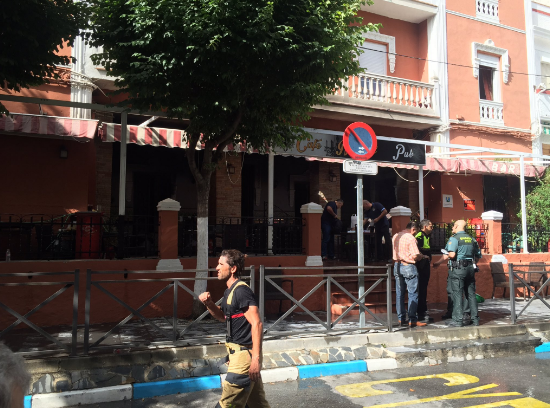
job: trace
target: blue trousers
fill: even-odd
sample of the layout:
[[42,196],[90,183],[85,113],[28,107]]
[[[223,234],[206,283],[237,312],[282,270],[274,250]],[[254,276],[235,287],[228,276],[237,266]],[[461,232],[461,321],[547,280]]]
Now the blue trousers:
[[409,320],[413,323],[417,322],[418,294],[418,274],[415,264],[407,265],[396,262],[394,265],[394,274],[396,282],[396,307],[399,320],[404,322],[406,317],[404,299],[406,290],[408,293],[408,312]]
[[335,255],[334,250],[334,236],[332,233],[332,227],[331,223],[321,223],[322,235],[322,240],[321,253],[322,257],[328,256],[330,258],[334,258]]

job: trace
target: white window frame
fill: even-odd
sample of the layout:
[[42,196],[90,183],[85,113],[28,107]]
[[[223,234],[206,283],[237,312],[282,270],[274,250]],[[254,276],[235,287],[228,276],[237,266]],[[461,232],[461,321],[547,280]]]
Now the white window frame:
[[[485,54],[477,54],[480,61],[479,66],[488,67],[493,69],[492,81],[493,97],[492,101],[497,102],[502,102],[501,90],[499,70],[499,59],[493,56]],[[479,80],[479,74],[478,76],[478,82]]]
[[[509,58],[509,54],[507,49],[496,47],[491,39],[487,39],[484,44],[475,42],[472,43],[472,58],[473,74],[476,79],[479,75],[479,66],[482,65],[488,66],[483,58],[483,54],[478,54],[478,51],[492,55],[496,55],[500,57],[501,69],[503,77],[503,82],[506,84],[509,80],[510,65]],[[500,71],[496,71],[497,74]]]
[[[540,84],[545,84],[543,85],[547,88],[545,89],[550,89],[550,78],[545,77],[544,79],[541,75],[544,75],[543,69],[543,64],[549,67],[550,67],[550,58],[545,56],[541,56],[540,65]],[[549,73],[550,75],[550,70]]]
[[394,73],[395,71],[396,57],[395,52],[395,37],[374,32],[368,32],[363,35],[365,41],[371,40],[382,43],[387,44],[387,51],[388,59],[389,63],[390,73]]

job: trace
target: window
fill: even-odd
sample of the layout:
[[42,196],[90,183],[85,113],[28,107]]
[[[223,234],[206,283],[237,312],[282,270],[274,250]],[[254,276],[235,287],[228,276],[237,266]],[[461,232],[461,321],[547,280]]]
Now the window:
[[499,58],[492,56],[479,53],[478,58],[480,62],[478,77],[479,87],[479,96],[480,100],[483,100],[500,102],[500,78],[498,70],[499,62]]
[[550,155],[550,144],[542,144],[542,154],[545,155]]
[[550,89],[550,60],[549,58],[549,62],[542,62],[541,65],[541,83],[544,84],[547,89]]
[[480,66],[479,73],[479,95],[480,99],[493,101],[493,79],[494,71],[491,67]]
[[387,48],[386,44],[380,44],[368,41],[365,41],[363,45],[362,53],[359,57],[359,61],[361,68],[365,68],[368,74],[369,73],[381,75],[387,75]]

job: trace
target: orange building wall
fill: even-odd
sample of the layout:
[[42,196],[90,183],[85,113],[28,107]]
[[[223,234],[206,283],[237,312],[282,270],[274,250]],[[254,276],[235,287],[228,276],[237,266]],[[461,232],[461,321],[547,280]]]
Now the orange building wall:
[[470,132],[463,130],[451,130],[450,135],[450,142],[453,144],[459,144],[479,147],[488,148],[502,149],[519,152],[531,152],[531,143],[524,139],[520,139],[509,136],[481,133],[481,134]]
[[389,76],[421,81],[425,61],[420,61],[415,58],[427,58],[427,49],[422,46],[421,39],[427,43],[427,24],[416,24],[373,14],[367,12],[361,11],[357,14],[362,17],[364,22],[381,23],[380,34],[389,35],[395,37],[396,49],[396,54],[401,54],[409,56],[413,58],[408,58],[397,55],[396,60],[395,72],[391,73],[389,69],[389,61],[387,67],[387,73]]
[[[69,85],[51,83],[28,89],[22,89],[21,92],[15,92],[0,88],[0,94],[6,94],[14,96],[19,96],[36,98],[53,99],[65,101],[70,101],[71,89]],[[9,112],[16,113],[34,114],[36,115],[40,114],[40,109],[38,104],[22,103],[17,103],[5,101],[2,102]],[[70,108],[50,105],[42,105],[42,110],[44,114],[51,116],[70,117]]]
[[[93,143],[81,143],[70,140],[51,139],[19,136],[1,135],[2,147],[0,151],[0,160],[2,171],[0,171],[0,183],[2,190],[0,197],[0,214],[35,214],[58,215],[64,214],[71,210],[86,210],[88,203],[93,204],[93,198],[95,194],[95,159]],[[68,152],[68,158],[64,159],[60,158],[60,151],[62,145]],[[90,183],[94,184],[89,188]]]
[[[424,182],[425,200],[426,205],[429,209],[428,218],[433,222],[449,222],[460,219],[479,218],[484,211],[483,202],[483,176],[476,174],[466,176],[457,174],[455,175],[446,175],[442,173],[437,173],[432,176],[426,177]],[[442,194],[453,195],[453,208],[443,208],[442,203]],[[464,211],[463,199],[471,199],[475,200],[476,211]]]
[[[525,22],[523,1],[510,1],[502,2],[499,2],[499,23],[508,26],[524,30],[525,28]],[[476,1],[452,0],[446,0],[446,6],[447,10],[451,10],[474,17],[476,16]]]
[[[463,117],[465,121],[480,122],[479,105],[479,89],[478,78],[473,77],[472,58],[472,42],[484,43],[488,39],[492,39],[496,47],[508,49],[510,59],[510,71],[521,72],[527,72],[526,38],[524,34],[476,21],[453,15],[447,13],[448,42],[449,104],[451,120]],[[500,78],[502,103],[504,103],[504,126],[526,129],[530,128],[528,76],[510,73],[508,83],[504,84],[501,73]],[[511,2],[507,2],[500,8],[506,10],[512,9],[523,17],[523,5],[513,6]],[[466,65],[464,67],[450,64]]]

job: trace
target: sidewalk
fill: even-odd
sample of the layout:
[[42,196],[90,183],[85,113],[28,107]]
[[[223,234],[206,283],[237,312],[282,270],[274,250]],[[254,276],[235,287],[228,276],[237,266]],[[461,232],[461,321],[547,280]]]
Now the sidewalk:
[[[366,313],[366,325],[373,327],[380,326],[380,330],[354,331],[359,328],[358,316],[347,316],[336,326],[334,331],[327,333],[324,328],[304,312],[294,312],[264,336],[264,341],[298,338],[326,336],[339,336],[344,334],[373,333],[387,331],[374,319]],[[126,353],[137,350],[149,350],[157,348],[173,347],[172,342],[163,338],[161,334],[139,320],[133,319],[108,336],[101,345],[105,350],[92,350],[91,354],[98,354]],[[225,339],[225,324],[208,318],[192,326],[176,345],[181,347],[224,343]],[[25,329],[13,331],[5,341],[14,351],[24,352],[43,351],[42,357],[59,355],[55,352],[46,352],[54,349],[54,346],[32,329]],[[481,325],[511,325],[511,320],[509,299],[489,299],[478,305]],[[516,322],[522,324],[540,322],[550,322],[550,310],[539,300],[535,300]],[[440,319],[446,310],[446,304],[429,304],[430,315],[436,321],[426,326],[413,329],[395,327],[398,320],[396,315],[393,316],[394,331],[411,330],[418,331],[445,328],[445,323]],[[71,344],[71,327],[51,327],[44,329],[64,344]],[[93,325],[90,331],[90,344],[94,343],[113,327],[114,324]],[[156,318],[150,320],[170,335],[172,331],[171,322],[166,319]],[[178,319],[178,328],[181,333],[189,324],[189,320]],[[277,316],[266,319],[263,329],[270,329],[271,325],[277,320]],[[516,314],[527,303],[522,300],[516,300]],[[79,344],[83,344],[83,328],[78,327]],[[316,312],[317,317],[323,322],[326,318],[326,312]],[[386,321],[386,314],[377,314],[382,321]],[[27,354],[26,358],[34,358]],[[297,335],[292,332],[302,332]],[[337,316],[332,316],[334,321]]]

